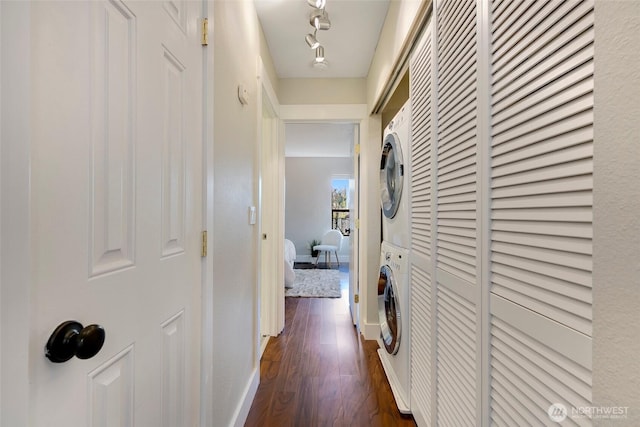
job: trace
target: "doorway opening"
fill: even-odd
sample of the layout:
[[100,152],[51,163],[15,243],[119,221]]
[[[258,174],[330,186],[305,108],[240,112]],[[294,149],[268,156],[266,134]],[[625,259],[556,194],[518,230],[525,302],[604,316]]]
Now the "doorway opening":
[[[357,143],[358,125],[351,123],[315,122],[296,123],[285,123],[285,238],[295,244],[296,256],[294,268],[298,270],[311,268],[338,270],[340,282],[340,293],[348,306],[350,285],[353,275],[353,241],[355,193],[354,147]],[[337,230],[341,238],[338,251],[314,253],[313,247],[321,243],[326,245],[325,236],[332,230]]]

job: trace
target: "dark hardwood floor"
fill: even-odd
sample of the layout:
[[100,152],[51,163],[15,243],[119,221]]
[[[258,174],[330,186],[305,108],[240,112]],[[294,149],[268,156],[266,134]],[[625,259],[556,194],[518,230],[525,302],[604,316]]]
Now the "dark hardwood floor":
[[358,337],[350,318],[348,306],[343,299],[315,298],[286,298],[285,309],[285,330],[278,338],[271,338],[261,361],[261,382],[246,422],[245,426],[301,427],[316,426],[378,426],[382,427],[403,426],[415,426],[412,416],[402,416],[398,411],[376,351],[379,345],[374,341],[365,341]]

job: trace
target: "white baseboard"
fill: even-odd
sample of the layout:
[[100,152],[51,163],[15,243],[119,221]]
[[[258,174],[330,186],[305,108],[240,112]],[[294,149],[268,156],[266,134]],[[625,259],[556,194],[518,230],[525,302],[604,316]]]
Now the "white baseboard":
[[259,359],[260,361],[262,357],[266,348],[271,337],[269,336],[263,336],[260,342],[259,355]]
[[259,385],[260,373],[259,368],[254,370],[250,378],[244,391],[243,396],[233,416],[231,425],[238,427],[242,427],[244,426]]
[[361,323],[361,333],[365,340],[377,340],[380,335],[380,327],[379,323]]

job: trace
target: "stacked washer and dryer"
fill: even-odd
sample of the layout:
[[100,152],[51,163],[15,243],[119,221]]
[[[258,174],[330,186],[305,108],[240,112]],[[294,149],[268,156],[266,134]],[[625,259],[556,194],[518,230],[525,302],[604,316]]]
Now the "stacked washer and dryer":
[[381,330],[379,356],[392,390],[399,412],[406,414],[410,413],[410,316],[409,282],[410,212],[409,205],[410,147],[410,103],[408,100],[384,130],[380,172],[380,193],[382,213],[382,237],[379,278],[378,279],[378,305]]

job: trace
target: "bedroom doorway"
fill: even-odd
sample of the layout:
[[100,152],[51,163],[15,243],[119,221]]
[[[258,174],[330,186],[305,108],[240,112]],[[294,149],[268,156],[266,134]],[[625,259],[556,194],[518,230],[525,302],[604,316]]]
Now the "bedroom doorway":
[[[354,246],[354,238],[357,198],[356,174],[354,156],[358,142],[359,124],[347,122],[305,122],[285,122],[285,179],[286,183],[285,202],[285,238],[293,243],[296,249],[296,263],[294,267],[298,273],[302,273],[301,269],[309,268],[337,270],[340,280],[340,293],[346,304],[350,305],[355,325],[357,321],[357,311],[352,304],[356,280],[353,268],[357,257]],[[337,255],[340,264],[336,263],[336,254],[328,254],[331,262],[327,262],[327,257],[312,254],[312,246],[320,241],[329,230],[338,230],[342,237],[341,246]],[[285,295],[295,295],[290,290]]]
[[284,299],[284,272],[282,256],[284,250],[283,229],[284,220],[282,215],[284,203],[283,196],[284,169],[282,160],[281,126],[278,101],[262,63],[260,63],[260,74],[261,88],[257,101],[260,107],[258,148],[259,156],[259,170],[257,212],[249,212],[250,222],[257,225],[256,236],[259,253],[256,275],[257,279],[256,290],[258,298],[256,318],[258,360],[260,359],[270,336],[277,336],[284,328],[284,305],[279,302]]
[[[366,242],[360,242],[360,237],[357,225],[360,216],[359,203],[359,195],[362,190],[358,165],[360,161],[360,140],[367,140],[370,123],[369,116],[366,104],[336,105],[310,104],[288,104],[280,106],[280,119],[284,125],[280,136],[283,150],[281,160],[285,164],[284,143],[287,134],[286,127],[290,124],[320,124],[324,123],[343,124],[350,124],[355,130],[352,137],[353,141],[349,148],[351,152],[348,156],[352,166],[349,173],[353,174],[354,182],[354,212],[352,216],[353,224],[351,237],[352,243],[349,258],[349,272],[350,278],[349,303],[354,325],[360,330],[363,316],[367,313],[366,309],[360,311],[359,304],[367,304],[366,287],[359,287],[361,279],[366,280],[368,273],[366,265],[362,265],[359,261],[364,256],[359,253],[365,251],[364,258],[368,255]],[[310,251],[307,247],[307,242],[302,241],[302,247],[309,254],[301,256],[310,259]],[[283,188],[288,188],[292,183],[288,179],[285,186],[283,175]],[[284,297],[278,301],[284,310]],[[321,145],[331,142],[323,141]],[[286,213],[286,205],[282,212]],[[283,224],[283,239],[285,229]]]

